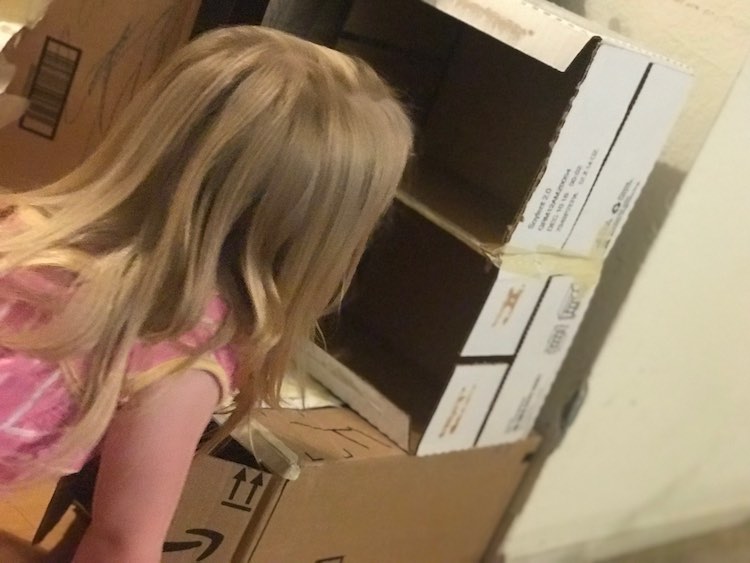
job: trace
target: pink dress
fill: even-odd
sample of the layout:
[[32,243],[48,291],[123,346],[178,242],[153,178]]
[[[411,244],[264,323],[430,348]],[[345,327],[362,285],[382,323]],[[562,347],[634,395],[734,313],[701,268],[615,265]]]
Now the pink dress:
[[[0,348],[0,489],[18,479],[17,462],[32,459],[41,459],[60,439],[62,429],[77,417],[76,398],[69,388],[57,364],[43,361],[15,351]],[[133,393],[155,381],[166,364],[178,363],[185,358],[184,345],[193,346],[205,342],[214,332],[226,313],[226,305],[217,295],[207,306],[202,320],[196,327],[174,342],[164,342],[153,345],[138,342],[130,353],[126,381],[127,391]],[[2,300],[3,287],[22,285],[42,291],[60,291],[60,275],[53,270],[34,269],[0,277],[0,322],[12,328],[29,316],[28,305]],[[234,355],[229,347],[225,346],[200,358],[194,368],[204,370],[214,377],[220,387],[222,405],[231,401],[231,378],[236,366]],[[92,452],[81,452],[80,463],[65,469],[71,473],[80,469]]]

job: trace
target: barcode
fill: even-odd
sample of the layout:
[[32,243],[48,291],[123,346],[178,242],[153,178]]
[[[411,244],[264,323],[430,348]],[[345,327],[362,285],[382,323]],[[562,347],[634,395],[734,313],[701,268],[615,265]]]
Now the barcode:
[[54,139],[81,55],[81,50],[51,37],[47,37],[36,70],[28,96],[29,100],[29,107],[20,122],[20,127],[24,129],[50,139]]

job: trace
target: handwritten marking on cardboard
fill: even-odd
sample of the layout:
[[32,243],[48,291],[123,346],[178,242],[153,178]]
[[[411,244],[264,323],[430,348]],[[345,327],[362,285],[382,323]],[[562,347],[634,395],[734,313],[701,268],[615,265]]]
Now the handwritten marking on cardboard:
[[[196,562],[203,561],[216,551],[224,539],[224,535],[216,531],[207,529],[197,528],[186,530],[185,534],[195,535],[208,540],[203,551],[197,554]],[[192,550],[201,547],[204,543],[203,539],[175,542],[165,542],[163,546],[163,552],[176,552]]]
[[[290,424],[302,426],[310,429],[333,433],[344,439],[357,445],[367,450],[371,449],[366,442],[370,441],[390,449],[392,445],[376,438],[358,429],[352,428],[351,426],[338,428],[321,427],[298,421],[292,421]],[[341,449],[346,453],[344,460],[355,456],[348,450],[342,447]],[[313,461],[321,461],[325,458],[317,458],[306,452],[305,455]]]
[[[235,509],[249,512],[252,510],[251,503],[257,492],[263,485],[263,475],[260,471],[253,479],[249,481],[250,488],[244,501],[244,503],[240,504],[241,496],[237,494],[246,487],[242,486],[248,482],[247,471],[244,467],[233,477],[234,482],[230,493],[227,500],[221,502],[222,505]],[[235,498],[239,496],[239,500]]]
[[336,556],[334,557],[330,557],[316,560],[315,563],[343,563],[344,561],[344,556]]

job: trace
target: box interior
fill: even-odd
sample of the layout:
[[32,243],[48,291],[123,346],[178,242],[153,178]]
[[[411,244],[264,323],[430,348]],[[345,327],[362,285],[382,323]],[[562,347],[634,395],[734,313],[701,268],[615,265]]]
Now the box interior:
[[519,219],[525,203],[544,165],[564,116],[591,61],[598,41],[589,43],[565,72],[560,72],[417,0],[355,0],[336,48],[365,59],[400,92],[414,115],[417,126],[417,157],[400,190],[401,200],[479,251],[494,251],[501,247]]
[[413,429],[424,430],[452,374],[462,349],[498,274],[498,270],[484,258],[407,206],[396,201],[363,257],[340,312],[323,323],[326,350],[374,386],[411,417]]

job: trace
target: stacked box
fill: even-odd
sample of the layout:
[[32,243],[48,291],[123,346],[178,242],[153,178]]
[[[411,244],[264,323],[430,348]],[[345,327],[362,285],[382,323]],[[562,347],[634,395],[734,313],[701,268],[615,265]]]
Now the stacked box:
[[585,312],[603,261],[651,170],[683,102],[691,79],[688,72],[673,62],[629,44],[546,2],[497,1],[385,0],[377,3],[355,0],[336,47],[366,59],[404,94],[418,125],[417,155],[399,191],[398,201],[360,267],[340,315],[326,326],[326,350],[309,349],[308,371],[409,452],[424,455],[515,441],[528,435]]

